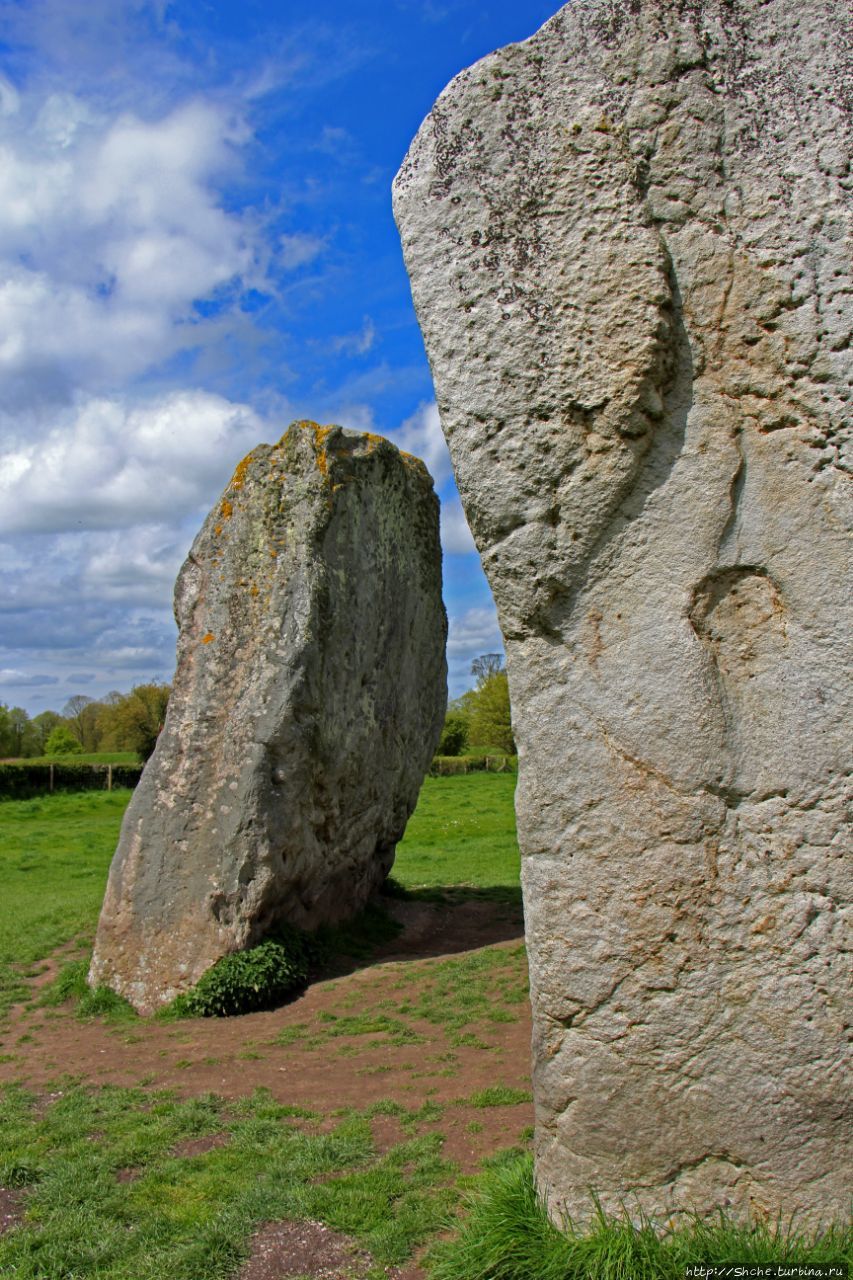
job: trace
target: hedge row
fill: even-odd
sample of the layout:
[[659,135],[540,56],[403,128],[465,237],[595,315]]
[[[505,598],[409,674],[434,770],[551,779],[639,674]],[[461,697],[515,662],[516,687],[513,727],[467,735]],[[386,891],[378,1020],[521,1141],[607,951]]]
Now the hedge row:
[[115,788],[135,788],[142,770],[142,765],[122,764],[94,764],[57,762],[52,764],[24,762],[0,765],[0,798],[24,799],[57,791],[105,790]]
[[[105,790],[115,788],[135,788],[142,770],[142,765],[68,763],[58,762],[50,764],[21,762],[13,764],[0,764],[0,798],[23,799],[58,791]],[[515,772],[517,768],[517,756],[452,757],[435,756],[430,769],[430,776],[444,776],[484,771],[493,772]]]
[[517,756],[492,755],[479,757],[435,756],[430,767],[430,776],[444,776],[483,771],[494,772],[517,772]]

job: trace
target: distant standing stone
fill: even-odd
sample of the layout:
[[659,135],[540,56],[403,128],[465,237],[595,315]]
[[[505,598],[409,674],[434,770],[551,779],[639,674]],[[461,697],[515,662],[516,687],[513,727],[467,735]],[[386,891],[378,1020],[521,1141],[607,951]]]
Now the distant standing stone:
[[300,421],[274,446],[261,445],[244,459],[192,546],[174,589],[179,631],[177,667],[166,723],[126,814],[103,905],[90,975],[91,984],[107,984],[146,1013],[188,988],[223,954],[251,946],[279,920],[310,928],[354,915],[386,878],[441,732],[446,701],[446,618],[442,602],[438,501],[425,465],[379,437]]
[[607,1208],[730,1210],[817,1221],[849,1212],[852,1084],[845,1028],[850,1009],[851,545],[853,247],[851,243],[853,8],[839,0],[574,0],[527,42],[503,49],[456,77],[423,125],[395,182],[395,212],[463,503],[495,596],[505,641],[520,769],[517,803],[533,1008],[537,1179],[555,1214],[590,1215],[592,1188]]

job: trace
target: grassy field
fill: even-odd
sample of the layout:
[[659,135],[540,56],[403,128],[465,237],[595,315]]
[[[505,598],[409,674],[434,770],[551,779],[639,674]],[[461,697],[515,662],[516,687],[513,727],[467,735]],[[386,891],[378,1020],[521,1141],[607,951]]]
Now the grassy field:
[[[535,1196],[529,1153],[530,1096],[526,1074],[526,964],[518,934],[519,864],[512,807],[515,775],[481,774],[427,779],[393,871],[407,909],[477,924],[484,914],[498,923],[498,946],[467,941],[453,953],[349,971],[316,987],[293,1007],[240,1019],[167,1022],[79,1020],[71,1006],[52,1007],[32,981],[46,958],[64,944],[69,962],[89,953],[108,868],[129,792],[95,792],[0,803],[0,868],[4,889],[0,944],[0,1023],[12,1027],[4,1069],[20,1082],[0,1089],[0,1276],[31,1280],[234,1280],[262,1222],[321,1223],[335,1248],[358,1250],[339,1272],[356,1280],[386,1280],[427,1246],[415,1276],[454,1280],[680,1280],[688,1263],[817,1263],[851,1259],[850,1233],[812,1239],[762,1226],[684,1224],[665,1233],[604,1220],[578,1235],[553,1229]],[[90,1044],[89,1058],[59,1058],[49,1083],[27,1086],[41,1037],[70,1028],[77,1056]],[[101,1067],[130,1062],[139,1087],[100,1082]],[[229,1097],[199,1087],[230,1072],[239,1088]],[[457,1154],[479,1144],[478,1173],[461,1174]],[[158,1083],[178,1076],[201,1082],[189,1097]],[[278,1093],[246,1084],[252,1072],[277,1083]],[[2,1232],[4,1204],[21,1218],[13,1230]],[[463,1196],[463,1230],[447,1240]]]
[[[60,946],[80,937],[83,949],[91,945],[109,866],[130,791],[61,794],[0,803],[0,870],[4,886],[4,905],[0,922],[0,1015],[13,1002],[25,996],[24,976]],[[512,808],[515,775],[476,774],[450,778],[427,778],[416,810],[399,850],[393,876],[404,887],[434,894],[455,886],[468,885],[518,898],[519,861]]]
[[[0,1238],[0,1274],[35,1280],[99,1276],[130,1280],[166,1275],[175,1280],[206,1280],[233,1275],[257,1222],[285,1217],[318,1219],[357,1241],[373,1258],[363,1275],[380,1277],[443,1227],[459,1193],[458,1168],[442,1155],[443,1136],[434,1130],[445,1109],[432,1099],[410,1107],[390,1098],[324,1116],[276,1103],[262,1092],[234,1104],[212,1096],[182,1101],[161,1091],[89,1086],[59,1078],[51,1106],[24,1085],[7,1087],[0,1112],[0,1186],[26,1195],[27,1224]],[[88,953],[128,792],[95,792],[0,803],[0,869],[6,889],[0,943],[0,1009],[28,999],[38,1019],[57,1016],[27,980],[58,946],[70,944],[69,956]],[[401,969],[380,1008],[365,1010],[366,992],[341,989],[337,1006],[308,1025],[293,1023],[270,1044],[243,1044],[245,1061],[288,1050],[340,1056],[371,1077],[385,1065],[358,1066],[361,1049],[372,1063],[378,1048],[395,1055],[410,1045],[417,1056],[426,1037],[414,1028],[434,1027],[447,1041],[436,1075],[452,1074],[458,1052],[489,1052],[485,1029],[514,1021],[525,996],[523,947],[491,948],[429,962],[428,977]],[[512,808],[514,775],[476,775],[428,780],[395,864],[396,882],[419,902],[461,894],[518,899],[518,856]],[[470,1116],[530,1107],[528,1090],[497,1084],[462,1099]],[[401,1141],[381,1152],[374,1135],[377,1118],[397,1124]],[[473,1138],[484,1126],[476,1118],[466,1121]],[[146,1023],[126,1037],[142,1044]],[[198,1156],[188,1156],[182,1145],[200,1143]]]
[[393,872],[394,878],[406,888],[431,890],[462,885],[510,891],[517,895],[519,890],[519,856],[512,805],[517,775],[479,773],[454,777],[425,779],[417,808],[410,821],[403,841],[399,846]]
[[0,872],[3,882],[3,907],[0,916],[0,1018],[13,1002],[26,997],[26,976],[55,949],[79,937],[84,950],[91,945],[108,869],[130,791],[113,791],[47,795],[36,799],[0,802]]

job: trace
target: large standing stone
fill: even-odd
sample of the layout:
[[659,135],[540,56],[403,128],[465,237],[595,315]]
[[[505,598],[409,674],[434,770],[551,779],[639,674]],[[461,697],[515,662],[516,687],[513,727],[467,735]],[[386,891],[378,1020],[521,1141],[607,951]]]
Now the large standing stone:
[[528,42],[501,50],[455,78],[423,125],[395,184],[395,210],[462,498],[494,592],[505,640],[521,771],[517,801],[532,985],[538,1181],[554,1210],[587,1215],[591,1187],[612,1210],[623,1196],[653,1212],[719,1206],[825,1217],[849,1210],[850,1085],[842,1035],[850,975],[844,948],[851,724],[850,456],[851,388],[851,123],[853,40],[849,0],[573,0]]
[[442,601],[437,499],[425,465],[376,436],[296,422],[276,446],[259,446],[243,461],[197,537],[175,585],[175,610],[179,628],[177,671],[164,729],[126,813],[100,920],[89,981],[108,984],[145,1013],[192,985],[221,955],[252,945],[279,920],[310,928],[353,915],[386,878],[440,733],[446,701],[445,614]]

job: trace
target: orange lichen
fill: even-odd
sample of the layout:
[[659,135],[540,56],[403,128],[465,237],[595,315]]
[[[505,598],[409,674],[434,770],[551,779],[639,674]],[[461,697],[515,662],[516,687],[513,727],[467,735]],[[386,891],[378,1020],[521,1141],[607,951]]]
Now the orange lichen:
[[207,632],[202,638],[202,643],[207,644],[212,643],[215,639],[215,635],[211,632]]
[[324,427],[311,423],[306,423],[305,426],[313,430],[315,440],[317,463],[319,471],[325,478],[328,474],[328,462],[326,442],[334,429],[333,427]]
[[259,589],[256,584],[252,584],[250,591],[250,594],[253,598],[259,596]]
[[242,489],[247,471],[253,459],[253,453],[251,452],[244,457],[235,469],[228,487],[231,489],[238,490]]
[[224,520],[225,519],[230,519],[233,513],[233,505],[227,498],[223,498],[220,507],[220,512]]
[[217,536],[221,535],[222,531],[222,526],[223,525],[219,524],[215,526],[214,531],[215,535]]

